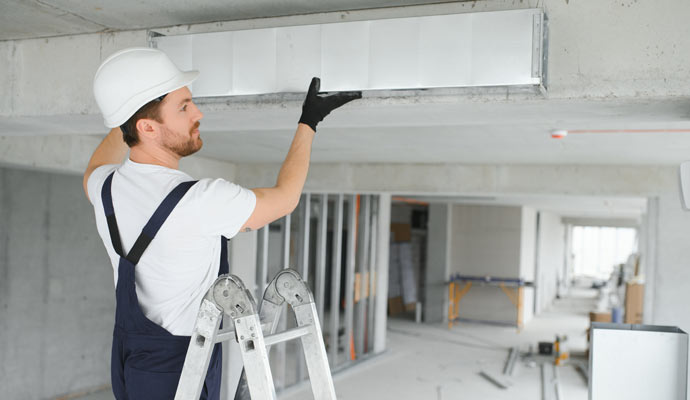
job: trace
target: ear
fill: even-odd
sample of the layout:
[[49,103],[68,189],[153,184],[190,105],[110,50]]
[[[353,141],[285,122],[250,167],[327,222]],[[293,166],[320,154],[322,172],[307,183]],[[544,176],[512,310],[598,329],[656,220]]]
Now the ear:
[[155,136],[158,131],[158,126],[155,120],[143,118],[138,120],[136,124],[136,128],[140,134],[140,139],[142,139],[141,136],[148,137],[146,138]]

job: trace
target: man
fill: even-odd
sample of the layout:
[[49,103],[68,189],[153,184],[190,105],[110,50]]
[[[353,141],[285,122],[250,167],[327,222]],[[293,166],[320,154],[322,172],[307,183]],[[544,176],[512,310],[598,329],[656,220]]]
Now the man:
[[[358,92],[340,93],[325,97],[318,95],[319,80],[314,78],[309,89],[295,135],[274,187],[249,190],[222,179],[204,179],[196,181],[177,169],[179,160],[198,151],[203,145],[199,129],[203,114],[196,106],[187,87],[198,75],[197,71],[181,72],[162,51],[149,48],[130,48],[115,53],[102,63],[94,78],[94,94],[107,126],[112,130],[94,152],[84,175],[84,190],[94,207],[98,230],[113,264],[117,303],[111,365],[113,391],[117,399],[170,399],[174,396],[196,315],[204,294],[220,273],[227,273],[226,240],[242,230],[257,229],[293,211],[298,203],[307,174],[312,143],[317,125],[330,111],[362,95]],[[201,398],[218,399],[220,390],[220,347],[216,345]],[[123,161],[129,148],[129,157]]]

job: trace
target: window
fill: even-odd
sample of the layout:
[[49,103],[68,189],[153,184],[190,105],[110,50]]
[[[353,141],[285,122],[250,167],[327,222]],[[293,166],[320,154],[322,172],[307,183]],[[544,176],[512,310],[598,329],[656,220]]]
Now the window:
[[637,230],[632,228],[597,227],[581,226],[575,226],[573,229],[572,252],[574,259],[574,276],[589,276],[603,279],[607,279],[616,265],[626,262],[630,254],[637,251]]

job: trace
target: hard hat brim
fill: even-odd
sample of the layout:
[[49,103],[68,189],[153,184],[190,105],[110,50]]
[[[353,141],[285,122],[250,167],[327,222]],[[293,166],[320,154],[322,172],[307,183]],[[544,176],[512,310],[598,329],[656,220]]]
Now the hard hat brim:
[[199,71],[194,70],[183,72],[177,75],[172,79],[138,94],[133,97],[125,104],[112,114],[104,117],[104,122],[106,127],[111,128],[119,127],[123,124],[143,106],[149,102],[159,97],[188,85],[194,81],[199,75]]

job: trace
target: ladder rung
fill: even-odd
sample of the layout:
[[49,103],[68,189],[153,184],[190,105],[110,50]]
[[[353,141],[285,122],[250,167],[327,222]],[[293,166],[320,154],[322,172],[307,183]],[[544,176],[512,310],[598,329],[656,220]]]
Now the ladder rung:
[[264,341],[266,346],[270,346],[279,343],[284,342],[304,336],[310,333],[311,324],[302,326],[264,337]]
[[[218,333],[215,340],[215,343],[218,343],[231,339],[235,342],[235,333],[234,328],[231,327],[226,330],[222,330],[224,331]],[[263,331],[267,331],[271,328],[271,324],[269,323],[263,323],[261,326]]]

